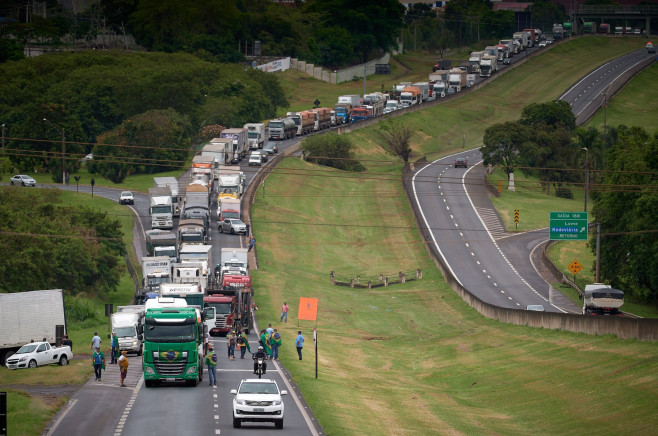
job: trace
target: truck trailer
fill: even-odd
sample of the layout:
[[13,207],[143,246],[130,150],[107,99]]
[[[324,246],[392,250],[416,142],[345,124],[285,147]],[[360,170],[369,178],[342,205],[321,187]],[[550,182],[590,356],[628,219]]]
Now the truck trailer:
[[265,133],[265,124],[261,123],[247,123],[242,127],[247,130],[247,134],[249,146],[249,149],[254,150],[261,149],[263,146],[266,138]]
[[8,293],[0,293],[0,365],[5,365],[6,358],[12,356],[19,348],[28,343],[46,338],[46,342],[53,344],[59,344],[59,339],[57,326],[62,326],[60,331],[62,336],[67,333],[64,305],[64,295],[62,289],[44,290]]
[[583,315],[614,315],[621,316],[622,312],[618,309],[624,304],[624,295],[623,291],[613,288],[609,285],[598,283],[585,286],[584,294],[580,297],[583,299],[583,307],[582,311]]

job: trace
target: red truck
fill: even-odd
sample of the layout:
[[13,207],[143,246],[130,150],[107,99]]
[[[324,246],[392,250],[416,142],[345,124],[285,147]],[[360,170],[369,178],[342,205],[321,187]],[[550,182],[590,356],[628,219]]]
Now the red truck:
[[236,311],[234,318],[235,322],[237,322],[244,332],[248,334],[253,324],[253,290],[251,284],[251,276],[225,274],[222,278],[221,291],[223,295],[231,296],[237,300]]
[[231,331],[234,324],[237,308],[237,300],[235,296],[218,294],[212,295],[204,296],[203,301],[204,307],[212,307],[215,309],[216,317],[215,326],[208,331],[212,335],[226,334]]

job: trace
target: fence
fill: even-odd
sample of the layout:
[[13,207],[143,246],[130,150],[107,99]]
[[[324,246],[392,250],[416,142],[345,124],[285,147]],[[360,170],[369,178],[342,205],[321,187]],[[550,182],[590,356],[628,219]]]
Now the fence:
[[366,63],[340,70],[333,71],[327,70],[322,67],[294,58],[290,60],[290,67],[301,71],[320,80],[333,84],[341,83],[353,80],[356,77],[362,79],[365,71],[366,75],[376,74],[376,64],[388,64],[391,55],[387,53],[381,57]]
[[363,284],[360,275],[355,278],[349,278],[337,279],[334,271],[331,271],[330,276],[330,281],[332,285],[343,286],[348,286],[352,288],[365,288],[369,289],[397,284],[403,284],[409,281],[419,280],[422,279],[422,271],[419,269],[408,275],[403,272],[398,272],[397,279],[390,280],[388,275],[380,274],[377,280],[363,280]]

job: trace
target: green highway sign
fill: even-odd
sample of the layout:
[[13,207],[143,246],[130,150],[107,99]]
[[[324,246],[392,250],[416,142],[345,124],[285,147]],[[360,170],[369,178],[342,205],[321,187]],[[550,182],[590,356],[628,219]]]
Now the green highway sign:
[[588,212],[550,212],[549,228],[550,240],[588,240]]

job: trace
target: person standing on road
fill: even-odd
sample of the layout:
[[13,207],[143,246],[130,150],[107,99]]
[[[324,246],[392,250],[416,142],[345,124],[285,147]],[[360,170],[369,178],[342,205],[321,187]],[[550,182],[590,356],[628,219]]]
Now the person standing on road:
[[269,324],[267,329],[266,330],[269,339],[269,337],[273,334],[274,330],[272,326],[272,324]]
[[255,237],[251,236],[253,237],[249,240],[248,248],[248,252],[252,250],[252,249],[255,245],[256,242]]
[[296,339],[295,344],[298,353],[299,359],[300,360],[302,360],[302,350],[303,346],[304,338],[302,334],[302,331],[300,330]]
[[270,339],[268,334],[266,330],[262,330],[261,332],[260,341],[261,345],[266,353],[270,356],[272,355],[271,347],[269,339]]
[[239,340],[241,345],[240,349],[241,359],[245,359],[244,358],[246,351],[247,351],[251,352],[247,335],[243,332],[241,332],[238,338],[238,342]]
[[105,368],[105,357],[103,352],[99,350],[94,350],[92,357],[92,363],[96,377],[96,381],[101,381],[102,372]]
[[102,341],[100,337],[97,332],[95,332],[91,342],[91,345],[92,351],[100,351],[100,346]]
[[237,339],[236,335],[234,331],[231,331],[227,339],[228,351],[228,357],[231,361],[235,359],[235,348],[237,343]]
[[281,323],[284,319],[285,317],[285,323],[287,323],[288,316],[288,312],[289,308],[286,302],[284,302],[282,307],[282,311],[280,319],[280,321]]
[[274,359],[278,359],[279,353],[279,348],[281,344],[281,336],[278,332],[277,329],[273,329],[273,334],[270,339],[272,350],[272,358]]
[[119,349],[118,338],[116,334],[116,332],[112,332],[111,353],[111,364],[115,364],[117,363],[117,359],[120,353]]
[[208,368],[208,372],[209,384],[211,386],[217,386],[217,378],[216,371],[217,359],[217,355],[215,354],[212,346],[208,346],[208,352],[206,355],[206,364]]
[[121,352],[121,356],[119,357],[118,362],[120,369],[120,385],[121,387],[125,387],[125,386],[124,382],[126,377],[129,364],[127,357],[127,351],[125,350]]

